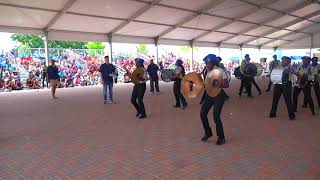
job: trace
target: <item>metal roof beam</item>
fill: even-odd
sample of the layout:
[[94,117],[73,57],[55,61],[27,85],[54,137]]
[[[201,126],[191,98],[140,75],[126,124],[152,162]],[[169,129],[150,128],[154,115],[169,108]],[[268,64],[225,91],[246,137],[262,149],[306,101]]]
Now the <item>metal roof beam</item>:
[[226,0],[219,0],[217,1],[213,1],[208,4],[207,4],[200,9],[198,13],[192,15],[185,18],[181,21],[177,23],[177,24],[161,33],[160,33],[158,37],[160,38],[171,32],[184,24],[194,19],[203,13],[204,13],[217,6],[225,1]]
[[48,31],[59,19],[60,17],[64,15],[67,11],[77,0],[68,0],[60,12],[54,16],[44,28],[44,31]]
[[[290,22],[282,26],[281,27],[282,30],[287,30],[285,29],[291,26],[304,21],[304,20],[299,19],[297,20],[296,20],[292,22]],[[303,30],[300,29],[299,31],[290,32],[290,33],[276,38],[276,40],[281,40],[281,38],[286,37],[286,35],[290,35],[296,33],[302,33],[310,35],[309,33],[304,33]],[[316,16],[320,14],[320,10],[318,11],[317,11],[307,16],[306,15],[304,19],[308,19],[312,17]],[[273,33],[277,32],[279,30],[272,30],[265,33],[258,38],[262,38]],[[260,45],[262,45],[262,46],[266,44],[268,44],[274,41],[275,41],[275,39],[268,41]],[[249,40],[251,41],[246,41],[245,43],[251,42],[255,40]],[[318,24],[317,22],[316,24]],[[312,25],[314,25],[313,23]]]
[[113,35],[114,34],[127,25],[138,17],[140,16],[153,7],[162,0],[152,0],[154,1],[150,2],[145,6],[138,11],[128,19],[124,22],[123,22],[118,26],[114,28],[114,29],[109,32],[110,35]]
[[[201,34],[195,38],[193,39],[196,40],[206,36],[215,31],[222,28],[227,26],[246,17],[255,13],[269,5],[274,3],[278,1],[279,0],[272,0],[262,5],[256,6],[256,7],[253,11],[247,12],[240,16],[234,19],[230,19],[232,20],[226,22],[219,26],[212,29],[211,30],[211,31]],[[257,24],[256,26],[258,26]]]
[[[283,14],[291,16],[296,18],[303,19],[302,17],[292,14],[292,12],[286,12],[272,8],[268,7],[265,7],[266,9],[280,13],[284,13]],[[239,0],[239,1],[255,6],[259,6],[259,4],[246,0]],[[314,0],[307,0],[306,3],[310,3],[311,4],[317,2]],[[315,22],[317,21],[307,20],[311,22]]]
[[[247,29],[244,30],[239,33],[240,34],[246,35],[243,33],[245,33],[252,30],[257,28],[260,27],[264,26],[271,27],[267,25],[267,24],[280,18],[283,17],[284,13],[280,13],[280,14],[273,17],[265,21],[258,25],[256,25]],[[307,6],[313,3],[309,1],[308,2],[304,2],[300,4],[295,7],[294,7],[289,10],[288,9],[288,13],[291,13]],[[236,37],[237,36],[232,36],[222,40],[223,42],[224,40],[224,42]],[[273,27],[276,28],[280,30],[282,30],[282,29],[278,27]],[[243,42],[246,43],[248,42]]]

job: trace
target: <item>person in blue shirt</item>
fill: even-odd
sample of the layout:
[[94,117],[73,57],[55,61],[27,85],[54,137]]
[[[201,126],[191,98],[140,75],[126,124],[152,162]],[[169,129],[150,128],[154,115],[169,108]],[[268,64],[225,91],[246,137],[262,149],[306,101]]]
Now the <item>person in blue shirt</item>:
[[160,93],[159,86],[159,80],[158,73],[159,69],[158,65],[154,64],[153,58],[152,60],[151,58],[150,63],[147,68],[147,71],[149,75],[150,79],[150,92],[153,93],[154,93],[154,89],[156,89],[156,92],[159,93]]
[[[100,75],[102,82],[103,86],[103,90],[104,104],[112,104],[113,102],[113,78],[115,74],[116,69],[114,65],[109,62],[109,56],[105,56],[104,59],[105,59],[105,63],[102,64],[99,69]],[[109,99],[108,97],[109,94]]]
[[59,72],[58,68],[55,64],[55,60],[51,59],[51,64],[52,65],[48,66],[47,71],[47,76],[48,76],[47,78],[50,83],[51,87],[52,98],[54,99],[58,99],[57,98],[55,95],[57,86],[58,86],[59,80]]

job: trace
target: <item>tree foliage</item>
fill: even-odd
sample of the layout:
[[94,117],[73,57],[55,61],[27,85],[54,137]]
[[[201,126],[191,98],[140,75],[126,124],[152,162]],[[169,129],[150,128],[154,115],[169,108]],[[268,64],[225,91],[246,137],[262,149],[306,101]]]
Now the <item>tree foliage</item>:
[[[11,37],[12,40],[18,42],[22,43],[22,45],[26,45],[31,48],[43,48],[45,47],[44,43],[44,39],[43,36],[30,35],[24,34],[12,34]],[[68,49],[66,48],[77,49],[82,49],[86,48],[86,43],[82,42],[68,41],[49,41],[48,43],[48,47],[51,48],[63,48]]]
[[101,42],[88,42],[87,44],[87,48],[90,49],[105,49],[106,46],[104,46],[106,45]]
[[140,54],[148,55],[148,51],[149,51],[146,45],[144,44],[140,44],[136,46],[137,52],[142,53]]

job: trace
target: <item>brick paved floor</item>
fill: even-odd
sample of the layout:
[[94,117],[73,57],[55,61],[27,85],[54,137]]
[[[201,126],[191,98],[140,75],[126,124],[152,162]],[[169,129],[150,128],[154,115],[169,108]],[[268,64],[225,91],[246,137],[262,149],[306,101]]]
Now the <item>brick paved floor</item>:
[[[299,109],[296,121],[289,122],[282,98],[277,118],[269,120],[268,115],[271,106],[271,94],[264,94],[251,99],[244,97],[240,98],[236,96],[239,82],[233,80],[232,87],[226,91],[232,97],[225,105],[222,115],[227,142],[223,147],[214,145],[216,138],[212,138],[208,143],[199,142],[203,132],[199,117],[199,99],[193,100],[188,100],[190,106],[185,110],[173,109],[173,97],[171,83],[161,84],[162,95],[151,95],[147,92],[145,96],[145,102],[149,118],[142,120],[135,118],[135,112],[129,102],[132,84],[115,85],[115,99],[118,104],[110,105],[104,105],[101,100],[101,87],[92,87],[58,90],[59,100],[52,101],[48,90],[0,94],[0,179],[88,179],[101,180],[106,179],[127,180],[174,179],[188,180],[213,179],[233,179],[237,180],[264,179],[276,180],[283,179],[308,179],[313,180],[320,179],[320,120],[319,115],[312,117],[308,109]],[[210,122],[213,126],[212,116],[210,112]]]

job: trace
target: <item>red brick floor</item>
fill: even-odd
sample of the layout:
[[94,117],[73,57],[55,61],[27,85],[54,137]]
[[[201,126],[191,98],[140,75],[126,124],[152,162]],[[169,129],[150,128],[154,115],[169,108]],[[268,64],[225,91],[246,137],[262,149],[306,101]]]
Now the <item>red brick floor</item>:
[[[246,180],[255,179],[259,180],[264,179],[276,180],[285,179],[308,179],[315,180],[320,179],[320,120],[319,115],[312,117],[308,109],[299,109],[296,121],[289,121],[283,100],[281,99],[277,118],[273,119],[268,118],[272,98],[271,93],[258,96],[251,100],[245,97],[237,97],[239,81],[233,81],[232,87],[226,91],[232,97],[225,105],[222,115],[227,142],[224,146],[215,146],[215,136],[207,143],[201,143],[200,138],[204,135],[199,115],[200,106],[199,99],[188,100],[189,106],[186,110],[172,109],[173,104],[172,83],[161,84],[162,95],[151,95],[147,91],[145,98],[148,118],[143,120],[135,118],[135,111],[129,102],[132,88],[131,84],[115,85],[115,100],[117,104],[105,106],[101,100],[101,87],[92,87],[58,90],[59,100],[51,101],[49,90],[7,93],[0,93],[0,179],[101,179],[131,180],[170,179],[193,180],[208,179],[241,179]],[[260,86],[264,89],[266,82],[259,81]],[[214,127],[211,112],[210,123]]]

